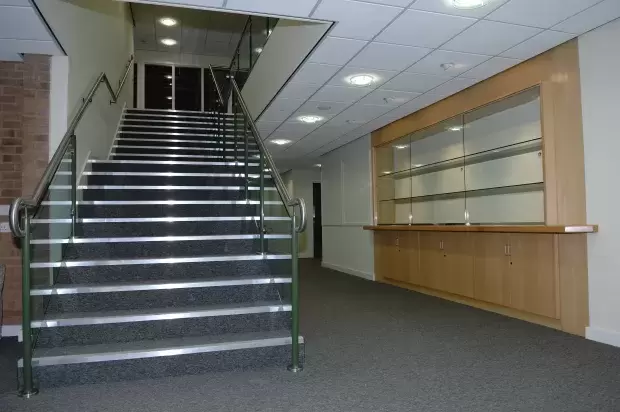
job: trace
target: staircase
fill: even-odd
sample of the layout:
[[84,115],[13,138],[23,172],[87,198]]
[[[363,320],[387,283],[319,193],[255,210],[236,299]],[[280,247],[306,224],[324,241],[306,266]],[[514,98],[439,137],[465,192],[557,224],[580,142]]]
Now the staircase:
[[[77,190],[77,218],[73,237],[65,235],[71,232],[71,159],[63,160],[41,206],[30,221],[31,297],[32,302],[33,374],[36,386],[41,387],[202,373],[211,371],[286,366],[291,362],[291,227],[294,223],[287,213],[268,169],[262,171],[259,164],[260,150],[252,136],[247,144],[243,137],[247,131],[242,115],[174,111],[126,109],[109,160],[89,160]],[[264,196],[264,240],[260,230],[261,192]],[[261,172],[266,190],[261,191]]]

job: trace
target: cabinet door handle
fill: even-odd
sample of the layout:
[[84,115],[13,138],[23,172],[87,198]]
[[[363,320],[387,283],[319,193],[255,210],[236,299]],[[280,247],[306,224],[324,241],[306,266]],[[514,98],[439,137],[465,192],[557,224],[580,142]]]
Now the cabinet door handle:
[[511,256],[511,245],[507,245],[507,250],[508,256]]
[[508,249],[507,245],[504,245],[504,252],[505,256],[508,256]]
[[442,241],[440,241],[440,245],[438,246],[440,246],[440,250],[444,250],[444,242]]

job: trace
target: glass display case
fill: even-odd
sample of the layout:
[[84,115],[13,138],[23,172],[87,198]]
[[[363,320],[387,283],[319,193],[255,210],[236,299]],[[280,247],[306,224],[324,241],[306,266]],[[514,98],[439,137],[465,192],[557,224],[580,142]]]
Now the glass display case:
[[460,115],[415,132],[377,148],[375,154],[377,209],[377,224],[544,224],[544,199],[541,116],[539,87],[536,87]]

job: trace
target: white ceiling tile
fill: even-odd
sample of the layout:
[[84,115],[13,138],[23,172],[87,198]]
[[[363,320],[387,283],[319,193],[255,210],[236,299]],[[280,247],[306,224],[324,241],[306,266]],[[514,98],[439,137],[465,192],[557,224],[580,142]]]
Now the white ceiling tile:
[[357,121],[349,119],[348,117],[342,114],[339,114],[326,123],[324,127],[331,127],[338,128],[343,134],[349,131],[357,128],[366,123],[366,121]]
[[378,41],[389,43],[432,48],[438,47],[477,21],[476,19],[462,17],[416,10],[407,10],[385,29],[376,39]]
[[268,136],[276,129],[280,126],[281,122],[267,121],[261,120],[257,122],[257,127],[263,139]]
[[492,20],[543,28],[548,28],[599,2],[601,0],[511,0],[485,18]]
[[373,89],[361,87],[346,87],[327,85],[322,88],[313,96],[313,100],[328,102],[336,102],[351,103],[358,100],[370,92]]
[[430,105],[440,100],[440,97],[429,92],[422,95],[412,100],[393,110],[386,114],[386,116],[390,116],[397,120],[402,118],[421,109]]
[[[447,76],[456,76],[470,69],[491,58],[491,56],[440,50],[436,50],[425,57],[406,70],[409,72]],[[452,65],[447,68],[440,67],[443,64]]]
[[306,100],[318,90],[322,85],[303,83],[288,83],[278,95],[278,98],[288,98],[302,100]]
[[393,71],[370,69],[348,66],[343,67],[327,84],[332,85],[340,86],[355,87],[348,82],[348,79],[353,76],[363,74],[367,74],[373,76],[376,80],[371,84],[365,87],[370,89],[374,89],[380,86],[398,74],[398,71]]
[[497,55],[508,49],[541,32],[543,30],[534,28],[504,23],[482,20],[467,29],[458,36],[442,46],[442,49],[456,51],[487,55]]
[[430,49],[417,47],[389,44],[386,43],[372,42],[365,47],[357,56],[350,61],[349,65],[352,66],[365,68],[401,71],[419,60],[431,51]]
[[32,40],[52,40],[47,30],[32,7],[0,6],[0,38],[9,39]]
[[16,52],[12,52],[8,51],[0,50],[0,61],[9,61],[20,62],[24,61],[22,55]]
[[576,36],[572,34],[556,31],[547,30],[539,34],[512,48],[501,54],[502,57],[507,57],[525,60],[535,56],[561,44]]
[[308,59],[309,62],[316,63],[321,63],[339,65],[344,65],[366,45],[366,41],[333,37],[327,36],[321,43]]
[[261,115],[260,120],[263,121],[284,121],[305,101],[301,100],[284,98],[276,98],[270,105],[266,111]]
[[337,22],[331,33],[334,36],[366,40],[370,40],[375,36],[395,18],[402,10],[401,8],[384,5],[374,4],[350,0],[323,0],[311,17],[319,19],[332,20]]
[[377,89],[367,95],[359,101],[360,104],[379,105],[384,105],[390,107],[397,107],[411,100],[420,95],[420,93],[388,90],[384,89]]
[[442,99],[454,94],[471,86],[480,80],[469,78],[455,78],[447,82],[428,92]]
[[291,121],[287,121],[279,126],[273,133],[271,137],[285,138],[291,140],[298,140],[310,133],[321,125],[319,124],[311,124],[299,122]]
[[394,107],[385,105],[367,105],[358,103],[348,108],[338,116],[342,116],[348,120],[358,122],[368,122],[390,111]]
[[495,75],[511,67],[521,63],[521,60],[508,58],[499,57],[495,57],[460,75],[463,77],[478,79],[485,79]]
[[350,103],[334,102],[330,102],[314,101],[310,100],[303,104],[293,115],[293,117],[305,115],[316,115],[324,117],[326,120],[336,115],[346,108]]
[[0,6],[22,6],[31,7],[31,4],[29,0],[0,0]]
[[342,66],[335,65],[312,63],[305,63],[294,76],[291,81],[293,82],[297,82],[322,85],[330,79]]
[[[286,16],[308,17],[318,0],[259,0],[228,0],[226,6],[227,9],[239,10],[253,12]],[[204,0],[196,0],[200,3],[204,3]],[[219,0],[220,6],[223,1]]]
[[438,76],[423,74],[405,72],[397,76],[384,85],[384,89],[423,93],[436,87],[452,78],[447,76]]
[[552,29],[572,33],[581,34],[600,26],[610,21],[620,17],[620,1],[616,0],[605,0],[598,4],[564,21],[553,27]]
[[416,0],[411,6],[412,9],[422,10],[448,14],[466,17],[478,18],[482,18],[500,6],[509,0],[488,0],[483,7],[481,7],[470,9],[460,9],[453,6],[451,0]]
[[363,0],[370,3],[374,3],[402,7],[406,7],[410,5],[414,0]]

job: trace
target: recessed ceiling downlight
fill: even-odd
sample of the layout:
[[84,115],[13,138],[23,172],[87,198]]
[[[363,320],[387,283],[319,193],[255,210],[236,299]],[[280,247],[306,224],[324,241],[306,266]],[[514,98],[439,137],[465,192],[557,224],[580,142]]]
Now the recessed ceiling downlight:
[[162,25],[169,27],[176,26],[178,22],[176,21],[178,20],[168,17],[162,17],[164,18],[160,18],[159,21]]
[[291,143],[291,141],[286,139],[274,139],[269,141],[272,143],[278,145],[285,145]]
[[160,40],[161,43],[166,46],[173,46],[177,44],[177,41],[173,39],[169,38],[165,38]]
[[481,7],[485,5],[488,1],[489,0],[452,0],[452,5],[457,8],[462,9],[472,9]]
[[349,83],[355,86],[366,86],[371,84],[377,80],[374,76],[367,74],[357,74],[359,75],[355,75],[351,76],[347,79]]
[[298,117],[298,120],[305,123],[316,123],[324,119],[323,118],[323,117],[315,115],[304,115]]

